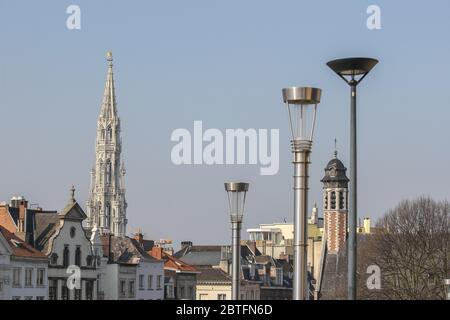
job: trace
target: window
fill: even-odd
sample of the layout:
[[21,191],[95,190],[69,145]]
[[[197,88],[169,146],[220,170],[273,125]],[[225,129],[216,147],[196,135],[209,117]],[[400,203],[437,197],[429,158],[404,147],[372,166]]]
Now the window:
[[120,289],[119,287],[120,296],[123,297],[126,295],[126,284],[125,280],[121,280],[120,283]]
[[129,280],[129,289],[128,294],[129,292],[129,297],[134,297],[135,293],[135,282],[131,280],[130,282]]
[[57,298],[57,281],[58,280],[52,279],[50,280],[49,281],[49,300],[56,300]]
[[[199,296],[199,300],[207,300],[208,295],[206,294],[200,294]],[[219,299],[219,296],[218,297]]]
[[3,282],[0,282],[0,292],[4,291],[3,290]]
[[27,287],[31,287],[32,285],[33,271],[34,270],[30,268],[26,268],[25,271],[25,286]]
[[13,295],[12,300],[21,300],[21,297],[19,296],[14,296]]
[[148,275],[148,290],[153,290],[152,283],[153,285],[153,277],[152,275]]
[[55,253],[53,253],[50,258],[51,261],[49,262],[53,265],[57,265],[58,261],[58,255]]
[[68,287],[64,284],[62,287],[62,300],[69,300],[69,292]]
[[339,209],[344,209],[344,202],[345,202],[344,198],[344,194],[345,193],[341,192],[339,194]]
[[144,290],[144,275],[139,275],[139,288],[140,290]]
[[26,296],[25,295],[24,300],[33,300],[33,297],[31,296]]
[[75,237],[76,233],[76,228],[75,227],[71,227],[70,232],[70,237],[73,238]]
[[38,269],[37,272],[37,280],[36,285],[39,286],[44,286],[45,284],[45,269]]
[[86,300],[93,300],[94,281],[90,280],[92,281],[86,281]]
[[110,205],[111,204],[107,203],[105,209],[105,223],[107,228],[111,227],[110,226],[110,217],[111,219],[110,214],[111,210],[110,209]]
[[161,290],[162,286],[162,277],[163,276],[159,275],[157,277],[157,290]]
[[37,295],[36,300],[45,300],[45,297],[43,296],[38,296]]
[[63,265],[64,267],[68,267],[70,262],[69,261],[69,255],[70,253],[68,245],[66,245],[64,246],[63,257]]
[[192,286],[189,286],[189,296],[188,298],[192,300],[195,300],[194,289]]
[[81,300],[81,289],[74,289],[74,300]]
[[87,266],[92,266],[93,262],[93,257],[90,255],[89,254],[86,258],[86,262]]
[[331,209],[334,210],[336,209],[336,192],[334,191],[332,192],[331,193]]
[[106,164],[106,183],[108,186],[111,182],[111,174],[112,176],[111,163],[109,159]]
[[218,294],[217,296],[217,300],[226,300],[226,294]]
[[78,265],[76,266],[81,267],[81,250],[80,246],[78,246],[76,247],[75,256],[75,265]]
[[21,274],[21,269],[19,268],[14,268],[13,271],[13,287],[20,287],[21,285],[21,278],[20,280]]
[[179,297],[180,299],[184,299],[185,297],[185,288],[184,286],[180,286],[179,289]]

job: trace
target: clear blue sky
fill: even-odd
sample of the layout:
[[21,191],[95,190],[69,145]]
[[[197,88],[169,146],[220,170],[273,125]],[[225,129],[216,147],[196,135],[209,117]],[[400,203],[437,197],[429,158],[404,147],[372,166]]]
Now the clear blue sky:
[[[323,89],[323,100],[320,106],[311,169],[311,203],[316,201],[321,205],[321,182],[323,169],[333,154],[334,138],[338,139],[339,156],[348,167],[349,99],[348,87],[324,65],[330,59],[351,56],[367,56],[379,58],[381,62],[359,88],[359,209],[361,216],[379,217],[402,199],[425,194],[441,199],[449,197],[450,164],[450,41],[450,2],[446,0],[422,1],[353,0],[275,1],[40,1],[0,0],[0,138],[2,153],[0,160],[0,199],[6,200],[15,195],[22,195],[45,208],[60,210],[66,204],[72,183],[77,187],[76,197],[84,206],[89,185],[89,170],[93,166],[96,126],[106,75],[105,51],[112,50],[115,58],[116,90],[123,131],[123,155],[127,169],[126,181],[130,232],[140,227],[150,239],[169,238],[176,241],[191,240],[197,243],[224,243],[229,241],[229,221],[223,184],[224,180],[241,179],[251,182],[244,228],[264,223],[292,220],[292,177],[287,120],[281,101],[281,88],[293,85],[317,86]],[[176,167],[170,161],[170,133],[177,128],[192,128],[193,120],[202,120],[207,128],[280,128],[281,171],[275,176],[259,176],[259,166]],[[372,4],[380,5],[382,12],[382,30],[372,32],[366,28],[366,8]],[[66,9],[71,3],[81,6],[81,31],[71,31],[66,28]]]

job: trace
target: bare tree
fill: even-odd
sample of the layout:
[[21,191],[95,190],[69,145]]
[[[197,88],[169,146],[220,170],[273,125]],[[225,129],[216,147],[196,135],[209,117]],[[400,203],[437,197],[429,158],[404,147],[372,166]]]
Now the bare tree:
[[444,279],[450,278],[450,206],[447,201],[437,202],[428,197],[422,197],[415,200],[402,202],[395,208],[388,212],[377,224],[378,232],[370,236],[370,240],[363,243],[359,248],[360,259],[359,270],[360,276],[368,265],[373,264],[378,265],[381,269],[381,290],[368,290],[362,278],[359,282],[361,298],[395,299],[399,300],[412,299],[445,299]]

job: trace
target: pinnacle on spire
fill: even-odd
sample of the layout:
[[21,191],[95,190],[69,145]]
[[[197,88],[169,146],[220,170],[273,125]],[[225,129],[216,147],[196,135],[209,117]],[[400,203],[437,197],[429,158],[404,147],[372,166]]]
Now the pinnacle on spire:
[[113,72],[113,60],[112,51],[107,51],[108,70],[107,77],[105,87],[102,104],[100,116],[106,119],[112,119],[117,117],[115,90]]
[[337,158],[338,153],[337,148],[337,139],[336,138],[334,139],[335,145],[334,158]]
[[70,196],[70,201],[75,202],[75,197],[74,199],[75,194],[75,190],[76,190],[74,186],[72,184],[71,190],[70,188],[70,192],[71,198]]

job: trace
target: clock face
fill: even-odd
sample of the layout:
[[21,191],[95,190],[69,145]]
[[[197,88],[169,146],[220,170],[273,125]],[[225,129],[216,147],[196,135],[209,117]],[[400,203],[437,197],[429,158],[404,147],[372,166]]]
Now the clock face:
[[336,177],[337,173],[337,169],[336,166],[333,165],[330,169],[330,176],[332,177]]

